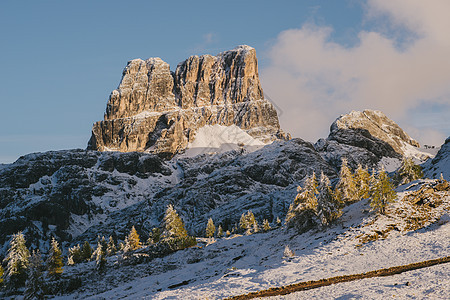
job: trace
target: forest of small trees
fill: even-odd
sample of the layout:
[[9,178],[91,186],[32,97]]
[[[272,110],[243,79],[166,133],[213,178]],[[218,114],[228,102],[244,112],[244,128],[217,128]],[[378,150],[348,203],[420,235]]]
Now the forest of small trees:
[[314,173],[305,180],[304,187],[298,187],[298,193],[287,213],[285,222],[288,227],[293,227],[302,232],[315,227],[322,227],[327,226],[337,220],[342,214],[343,207],[361,200],[369,198],[372,209],[382,214],[386,214],[386,208],[390,202],[394,201],[397,197],[395,190],[394,181],[397,185],[406,184],[423,176],[420,166],[415,165],[411,158],[404,159],[401,166],[395,174],[393,181],[388,175],[383,166],[379,171],[372,170],[370,173],[367,168],[363,168],[360,163],[354,173],[349,167],[346,159],[342,157],[342,162],[338,180],[333,190],[329,178],[322,172],[319,181]]

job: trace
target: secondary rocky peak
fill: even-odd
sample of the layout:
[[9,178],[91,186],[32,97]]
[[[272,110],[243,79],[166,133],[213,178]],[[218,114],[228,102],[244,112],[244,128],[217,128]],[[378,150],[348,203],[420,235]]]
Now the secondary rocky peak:
[[420,147],[419,143],[413,139],[401,128],[393,121],[380,111],[366,109],[363,111],[352,111],[348,114],[342,115],[331,125],[330,131],[330,135],[336,134],[335,133],[340,130],[353,129],[361,129],[366,130],[374,137],[386,142],[398,153],[402,155],[406,155],[405,145],[408,145],[416,147]]
[[216,55],[192,56],[178,65],[175,72],[170,72],[170,66],[159,58],[151,58],[146,60],[136,59],[129,61],[124,71],[119,87],[111,93],[108,103],[104,120],[94,124],[88,148],[101,151],[112,150],[127,152],[132,151],[146,151],[165,154],[169,157],[185,148],[193,140],[198,129],[206,125],[236,125],[253,137],[267,143],[286,136],[280,128],[277,113],[272,104],[264,98],[258,75],[258,66],[255,48],[243,45]]

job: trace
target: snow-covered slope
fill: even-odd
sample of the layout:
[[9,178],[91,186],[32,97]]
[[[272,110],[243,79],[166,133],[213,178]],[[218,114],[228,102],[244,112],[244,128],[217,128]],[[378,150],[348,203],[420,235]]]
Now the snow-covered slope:
[[254,138],[237,126],[236,125],[226,126],[215,124],[217,125],[207,125],[199,129],[195,136],[194,142],[189,143],[185,152],[181,157],[187,156],[190,157],[205,153],[212,154],[221,153],[229,151],[242,149],[244,151],[251,152],[257,150],[266,144],[261,141]]
[[[140,234],[145,238],[153,227],[159,225],[168,204],[173,204],[185,220],[188,230],[193,234],[203,232],[207,219],[211,216],[226,229],[231,229],[244,211],[252,210],[261,222],[264,218],[272,220],[278,217],[283,218],[296,192],[297,187],[307,175],[323,171],[331,177],[336,176],[335,170],[328,165],[314,149],[312,145],[299,139],[279,141],[253,152],[231,151],[215,155],[205,154],[192,157],[178,157],[170,161],[165,161],[152,154],[136,153],[101,152],[78,150],[58,151],[28,155],[0,170],[0,232],[1,254],[6,250],[6,245],[11,235],[22,229],[29,243],[40,248],[44,253],[48,249],[45,243],[55,235],[60,242],[75,243],[86,240],[95,241],[98,234],[123,238],[134,224]],[[253,140],[245,141],[252,146],[258,143]],[[244,142],[243,139],[226,140]]]
[[437,154],[434,159],[426,162],[423,166],[425,175],[430,178],[439,178],[441,173],[446,180],[450,180],[450,137],[448,137]]
[[[186,249],[162,258],[154,259],[147,263],[130,266],[122,264],[115,257],[109,258],[107,275],[100,276],[88,271],[94,268],[93,262],[66,269],[69,275],[83,277],[84,289],[74,294],[58,297],[64,299],[68,298],[149,299],[217,299],[299,282],[359,273],[449,256],[450,252],[450,219],[448,212],[450,205],[450,196],[448,192],[440,192],[443,201],[434,208],[416,206],[406,197],[428,181],[416,181],[399,189],[399,200],[387,208],[387,216],[379,216],[371,211],[367,199],[346,207],[340,223],[324,230],[313,230],[300,235],[281,227],[265,233],[259,233],[248,236],[233,235],[226,238],[217,239],[203,247]],[[448,295],[450,280],[445,271],[448,266],[442,265],[384,278],[376,278],[363,280],[369,287],[362,287],[353,283],[340,284],[290,295],[288,299],[315,297],[323,299],[329,297],[326,293],[335,290],[344,297],[362,298],[374,295],[370,287],[377,288],[376,298],[394,294],[398,296],[414,293],[417,298],[438,297]],[[414,229],[409,227],[406,218],[416,211],[423,212],[424,222]],[[294,257],[287,258],[282,255],[287,244],[295,253]],[[414,291],[406,282],[420,285]],[[426,289],[419,276],[427,278]]]

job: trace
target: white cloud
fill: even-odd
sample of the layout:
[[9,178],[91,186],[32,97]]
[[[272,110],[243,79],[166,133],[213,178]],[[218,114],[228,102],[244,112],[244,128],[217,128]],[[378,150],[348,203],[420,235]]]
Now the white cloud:
[[[359,110],[367,108],[381,110],[401,125],[410,128],[420,136],[412,136],[420,140],[426,135],[428,143],[440,144],[442,136],[449,134],[450,127],[446,132],[435,131],[433,141],[430,141],[430,129],[423,130],[411,126],[409,111],[414,108],[425,103],[450,103],[450,36],[448,32],[450,20],[447,15],[450,10],[450,1],[390,0],[370,0],[367,6],[367,19],[373,23],[389,20],[391,29],[402,28],[407,30],[391,31],[388,35],[383,26],[376,26],[370,31],[360,31],[358,45],[348,48],[331,41],[332,28],[306,24],[299,29],[293,29],[282,32],[269,52],[270,64],[260,72],[265,90],[282,110],[281,123],[282,127],[296,136],[313,141],[328,134],[328,127],[336,117],[351,110]],[[406,47],[398,47],[399,34],[405,35],[407,31],[414,33],[414,40],[409,40]]]

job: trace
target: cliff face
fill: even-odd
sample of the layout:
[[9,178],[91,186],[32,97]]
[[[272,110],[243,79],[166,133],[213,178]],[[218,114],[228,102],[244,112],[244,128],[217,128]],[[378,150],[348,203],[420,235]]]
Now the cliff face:
[[171,74],[169,65],[158,58],[151,58],[145,61],[140,59],[130,61],[124,71],[120,86],[111,93],[108,103],[104,120],[94,124],[88,149],[104,151],[115,150],[124,152],[143,151],[164,154],[169,157],[185,149],[188,143],[193,140],[198,129],[206,125],[237,125],[253,137],[267,143],[279,139],[284,139],[285,135],[280,128],[276,111],[272,104],[264,98],[259,79],[256,53],[254,49],[248,46],[240,46],[232,50],[224,52],[216,56],[207,55],[191,57],[178,65],[175,72]]

